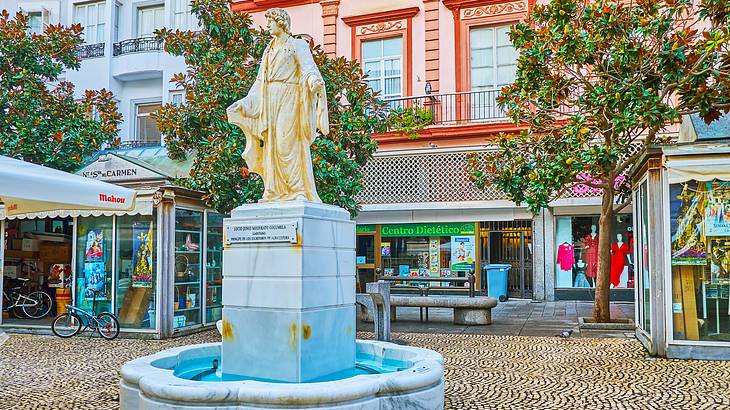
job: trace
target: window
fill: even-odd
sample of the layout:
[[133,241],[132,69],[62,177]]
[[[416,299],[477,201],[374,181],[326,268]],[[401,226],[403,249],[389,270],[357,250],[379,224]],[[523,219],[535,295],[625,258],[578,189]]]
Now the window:
[[119,22],[121,10],[119,5],[115,3],[114,12],[114,43],[119,42],[120,35],[119,28]]
[[[588,216],[556,216],[555,234],[556,252],[554,258],[557,288],[594,288],[597,275],[599,254],[598,246],[599,236],[607,234],[599,230],[599,216],[595,215]],[[612,289],[633,289],[635,282],[635,266],[633,258],[633,249],[635,244],[632,215],[626,214],[616,215],[612,231],[609,235],[611,244],[611,256],[610,285]]]
[[362,44],[362,61],[364,74],[368,76],[366,80],[368,85],[372,90],[381,92],[381,98],[386,100],[402,97],[402,37],[394,37],[393,38],[365,41]]
[[42,12],[32,12],[28,13],[28,17],[29,31],[30,34],[42,34],[44,26],[43,23],[43,17]]
[[84,41],[88,44],[104,43],[105,23],[105,2],[99,2],[97,3],[91,3],[76,5],[74,13],[74,22],[81,25],[84,29]]
[[157,112],[161,107],[161,103],[151,103],[147,104],[138,104],[136,107],[136,132],[135,141],[151,143],[156,144],[160,144],[161,139],[161,135],[156,122],[151,116],[150,114]]
[[191,5],[190,0],[173,0],[174,7],[173,18],[174,28],[180,30],[196,30],[200,27],[196,16],[192,14]]
[[471,89],[474,91],[490,89],[496,89],[514,82],[517,64],[517,53],[508,36],[510,26],[503,26],[499,27],[483,27],[470,30],[470,51]]
[[126,215],[117,217],[116,224],[116,277],[115,296],[116,312],[122,327],[129,328],[156,328],[155,300],[156,256],[155,216],[136,215],[132,216]]
[[651,303],[649,265],[649,234],[647,228],[649,223],[648,216],[648,203],[647,182],[643,181],[640,186],[636,196],[636,207],[638,219],[636,237],[636,274],[637,284],[640,289],[637,303],[640,303],[640,311],[639,324],[646,332],[650,332],[651,316]]
[[164,6],[153,6],[155,7],[138,8],[137,29],[137,37],[149,37],[154,35],[154,31],[163,27],[164,23]]
[[184,100],[184,93],[181,91],[170,92],[170,103],[173,105],[178,107],[182,105]]
[[77,267],[76,276],[75,305],[80,308],[90,310],[95,299],[95,312],[111,311],[112,283],[112,260],[113,220],[111,216],[78,218],[76,262]]
[[669,185],[669,215],[671,255],[671,299],[673,336],[675,340],[730,342],[730,182],[714,181],[705,182],[690,180]]

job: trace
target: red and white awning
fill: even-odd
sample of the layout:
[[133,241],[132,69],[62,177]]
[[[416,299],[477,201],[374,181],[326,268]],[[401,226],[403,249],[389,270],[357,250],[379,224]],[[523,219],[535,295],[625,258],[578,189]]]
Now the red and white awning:
[[9,216],[23,214],[64,210],[128,211],[135,207],[135,191],[127,188],[14,159],[0,156],[0,199],[5,205],[5,214]]

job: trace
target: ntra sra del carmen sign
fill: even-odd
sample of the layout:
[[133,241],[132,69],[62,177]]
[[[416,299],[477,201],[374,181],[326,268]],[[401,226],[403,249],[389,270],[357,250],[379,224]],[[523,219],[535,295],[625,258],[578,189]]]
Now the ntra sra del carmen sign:
[[381,225],[381,237],[397,237],[420,236],[446,236],[475,235],[475,223],[448,223],[432,224],[420,223],[418,224],[403,224]]

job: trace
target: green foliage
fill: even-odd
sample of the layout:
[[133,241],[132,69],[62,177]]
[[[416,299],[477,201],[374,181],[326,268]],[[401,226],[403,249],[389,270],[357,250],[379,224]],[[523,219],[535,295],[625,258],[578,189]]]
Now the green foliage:
[[48,26],[43,34],[28,34],[28,17],[20,13],[13,18],[4,10],[0,16],[0,155],[13,157],[67,171],[73,171],[89,157],[104,146],[118,143],[117,135],[121,119],[114,96],[106,90],[86,91],[80,101],[74,98],[74,86],[69,82],[57,82],[64,70],[79,69],[78,48],[82,42],[81,37],[82,28],[77,24],[70,27]]
[[[264,191],[261,178],[249,173],[241,154],[245,147],[245,136],[239,128],[227,122],[226,107],[247,94],[255,79],[262,54],[270,38],[268,33],[253,28],[249,15],[232,13],[226,0],[193,0],[192,9],[203,24],[200,32],[188,32],[161,30],[157,35],[165,41],[165,50],[170,54],[184,57],[188,67],[186,72],[174,76],[172,80],[178,88],[185,90],[184,104],[177,106],[168,104],[160,109],[157,115],[158,126],[166,137],[166,144],[173,159],[195,154],[191,177],[184,182],[188,187],[206,192],[207,204],[225,213],[242,203],[258,201]],[[369,135],[383,126],[377,116],[367,114],[380,111],[380,102],[361,80],[361,70],[359,64],[340,58],[328,58],[318,46],[312,52],[324,79],[329,104],[330,134],[318,136],[312,147],[314,174],[319,194],[323,202],[340,206],[356,215],[358,207],[354,197],[363,189],[362,168],[378,147]],[[342,96],[349,104],[341,104]]]
[[[697,113],[709,123],[730,109],[729,1],[713,0],[693,4],[690,0],[640,1],[631,3],[607,1],[552,0],[549,4],[536,6],[527,21],[514,26],[509,36],[520,54],[515,84],[505,87],[500,102],[515,122],[529,125],[529,130],[518,136],[503,136],[499,142],[499,150],[491,157],[489,166],[472,160],[472,179],[479,184],[494,183],[518,203],[526,203],[535,212],[576,185],[583,184],[602,190],[605,196],[626,198],[627,185],[614,183],[633,165],[641,146],[664,141],[664,137],[684,114]],[[590,182],[582,181],[577,177],[590,174]]]
[[417,106],[404,108],[400,107],[389,110],[386,119],[386,124],[388,129],[393,130],[402,135],[406,135],[411,139],[417,139],[420,131],[433,123],[433,113],[431,110],[422,108]]

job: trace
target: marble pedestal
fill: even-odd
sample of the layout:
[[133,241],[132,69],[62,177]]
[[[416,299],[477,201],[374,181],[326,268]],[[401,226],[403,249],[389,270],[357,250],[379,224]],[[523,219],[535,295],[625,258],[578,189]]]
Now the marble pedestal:
[[[224,373],[266,380],[290,382],[306,382],[353,369],[355,362],[355,225],[346,210],[334,206],[304,202],[285,202],[246,205],[233,209],[231,218],[224,220],[223,285],[223,310],[221,364]],[[295,232],[290,241],[284,238],[282,226],[287,226],[286,232]],[[236,232],[247,232],[244,236],[237,236]]]

